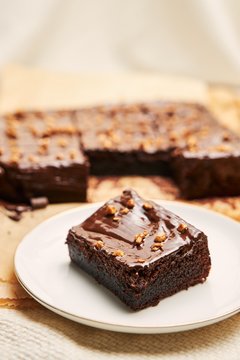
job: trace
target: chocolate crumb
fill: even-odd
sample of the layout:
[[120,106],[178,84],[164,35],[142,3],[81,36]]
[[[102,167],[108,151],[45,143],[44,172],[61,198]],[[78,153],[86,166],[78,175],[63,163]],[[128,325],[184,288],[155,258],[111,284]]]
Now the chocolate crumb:
[[12,220],[17,222],[21,220],[22,218],[22,213],[16,212],[15,213],[9,214],[8,213],[8,218],[10,218]]
[[41,209],[46,208],[49,202],[47,197],[39,197],[35,198],[31,198],[30,201],[31,206],[33,210],[37,209]]

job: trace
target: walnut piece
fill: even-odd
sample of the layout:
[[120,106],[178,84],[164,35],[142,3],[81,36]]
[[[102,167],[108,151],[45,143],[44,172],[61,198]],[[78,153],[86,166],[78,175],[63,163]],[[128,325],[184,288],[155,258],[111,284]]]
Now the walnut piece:
[[126,207],[120,210],[121,215],[122,214],[128,214],[130,210]]
[[110,205],[107,205],[105,208],[105,214],[108,215],[114,215],[117,211],[117,210],[114,206]]
[[144,203],[142,206],[144,209],[148,211],[149,210],[153,209],[153,205],[149,203]]
[[63,160],[64,158],[64,154],[60,153],[56,154],[56,159],[59,160]]
[[135,203],[133,199],[129,199],[129,201],[128,199],[126,204],[128,208],[133,208],[135,205]]
[[101,249],[104,245],[103,241],[99,240],[95,242],[94,247],[97,249]]
[[155,243],[151,246],[151,250],[154,251],[162,250],[162,246],[163,246],[162,242],[160,243]]
[[144,241],[144,239],[148,234],[149,233],[145,230],[144,232],[136,234],[135,237],[135,244],[139,245],[143,243],[142,242]]
[[37,163],[39,159],[38,158],[36,155],[30,155],[29,154],[28,159],[31,163]]
[[59,138],[57,142],[58,146],[59,146],[63,148],[67,147],[68,143],[67,139],[63,138],[60,138],[60,140]]
[[146,261],[144,259],[140,258],[139,258],[135,261],[138,263],[144,263]]
[[75,160],[76,159],[78,154],[76,149],[71,149],[69,152],[69,156],[71,160]]
[[123,255],[124,257],[124,252],[122,250],[118,249],[114,251],[113,250],[112,255],[117,257],[118,256],[122,257]]
[[160,243],[166,240],[167,237],[165,233],[163,232],[161,233],[155,236],[157,237],[154,238],[154,242],[159,243]]
[[181,233],[183,233],[187,231],[188,227],[185,223],[180,223],[178,227],[177,226],[177,230]]

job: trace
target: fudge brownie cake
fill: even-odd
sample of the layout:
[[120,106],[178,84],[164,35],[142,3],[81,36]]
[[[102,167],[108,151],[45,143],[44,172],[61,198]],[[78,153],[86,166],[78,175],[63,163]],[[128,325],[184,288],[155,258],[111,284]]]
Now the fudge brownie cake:
[[50,202],[85,201],[86,197],[89,160],[91,173],[97,175],[163,175],[172,176],[178,185],[183,196],[190,199],[214,196],[229,196],[240,195],[240,138],[229,130],[220,125],[202,105],[185,103],[163,102],[100,106],[72,111],[21,112],[14,114],[10,114],[0,118],[0,197],[12,201],[28,201],[32,198],[45,196]]
[[158,304],[160,300],[196,284],[204,282],[209,274],[211,263],[208,247],[207,237],[204,233],[163,207],[151,201],[143,200],[134,190],[124,190],[122,195],[110,200],[81,224],[72,228],[68,233],[67,242],[71,260],[120,298],[124,303],[134,310],[138,310]]
[[72,123],[68,112],[51,112],[47,113],[35,112],[30,112],[26,113],[17,113],[13,115],[9,115],[1,119],[0,126],[0,197],[4,199],[18,202],[25,201],[29,202],[32,198],[47,197],[50,202],[81,201],[86,201],[86,196],[88,169],[88,162],[84,154],[80,148],[79,137],[77,132]]
[[173,176],[185,198],[196,198],[210,196],[240,195],[240,138],[229,130],[218,123],[204,106],[197,104],[166,102],[157,102],[145,104],[105,106],[76,111],[76,125],[81,133],[81,138],[84,149],[90,160],[92,173],[99,175],[153,174],[160,175],[169,175]]

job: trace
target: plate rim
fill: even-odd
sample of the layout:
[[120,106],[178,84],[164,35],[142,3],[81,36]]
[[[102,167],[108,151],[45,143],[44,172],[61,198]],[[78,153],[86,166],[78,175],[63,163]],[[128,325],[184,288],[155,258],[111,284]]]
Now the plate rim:
[[[138,325],[139,326],[118,324],[113,322],[104,322],[73,314],[54,306],[43,300],[31,291],[21,278],[17,270],[17,255],[20,250],[21,252],[21,244],[31,236],[31,233],[35,231],[44,224],[50,222],[56,218],[76,212],[84,209],[103,205],[106,202],[102,201],[93,203],[85,204],[60,212],[44,220],[28,232],[22,239],[18,245],[14,255],[14,272],[17,279],[21,286],[25,289],[27,293],[43,306],[57,314],[76,322],[89,326],[105,330],[117,332],[141,334],[155,334],[170,333],[191,330],[213,324],[228,318],[236,314],[240,311],[240,302],[237,308],[219,314],[217,316],[192,322],[186,322],[175,325],[154,326]],[[203,212],[206,212],[218,217],[223,217],[225,221],[232,222],[240,228],[240,224],[238,221],[216,211],[200,206],[197,204],[190,204],[184,201],[175,200],[153,199],[153,201],[161,205],[171,204],[183,206],[188,208],[193,207]]]

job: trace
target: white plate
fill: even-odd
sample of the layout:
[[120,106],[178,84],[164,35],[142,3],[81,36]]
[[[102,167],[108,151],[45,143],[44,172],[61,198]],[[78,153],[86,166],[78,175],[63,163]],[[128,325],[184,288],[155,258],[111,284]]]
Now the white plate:
[[210,275],[205,283],[197,285],[163,300],[156,306],[134,313],[121,303],[119,299],[89,276],[70,262],[67,246],[65,242],[68,230],[74,225],[78,224],[95,211],[101,204],[95,204],[89,205],[64,212],[45,221],[28,234],[19,245],[15,255],[15,272],[21,284],[40,303],[51,310],[65,317],[81,323],[99,328],[116,331],[136,333],[163,333],[187,330],[211,324],[224,319],[238,312],[240,307],[240,224],[226,217],[199,207],[178,202],[164,201],[158,201],[162,205],[174,212],[206,233],[209,239],[209,245],[212,261],[212,267]]

